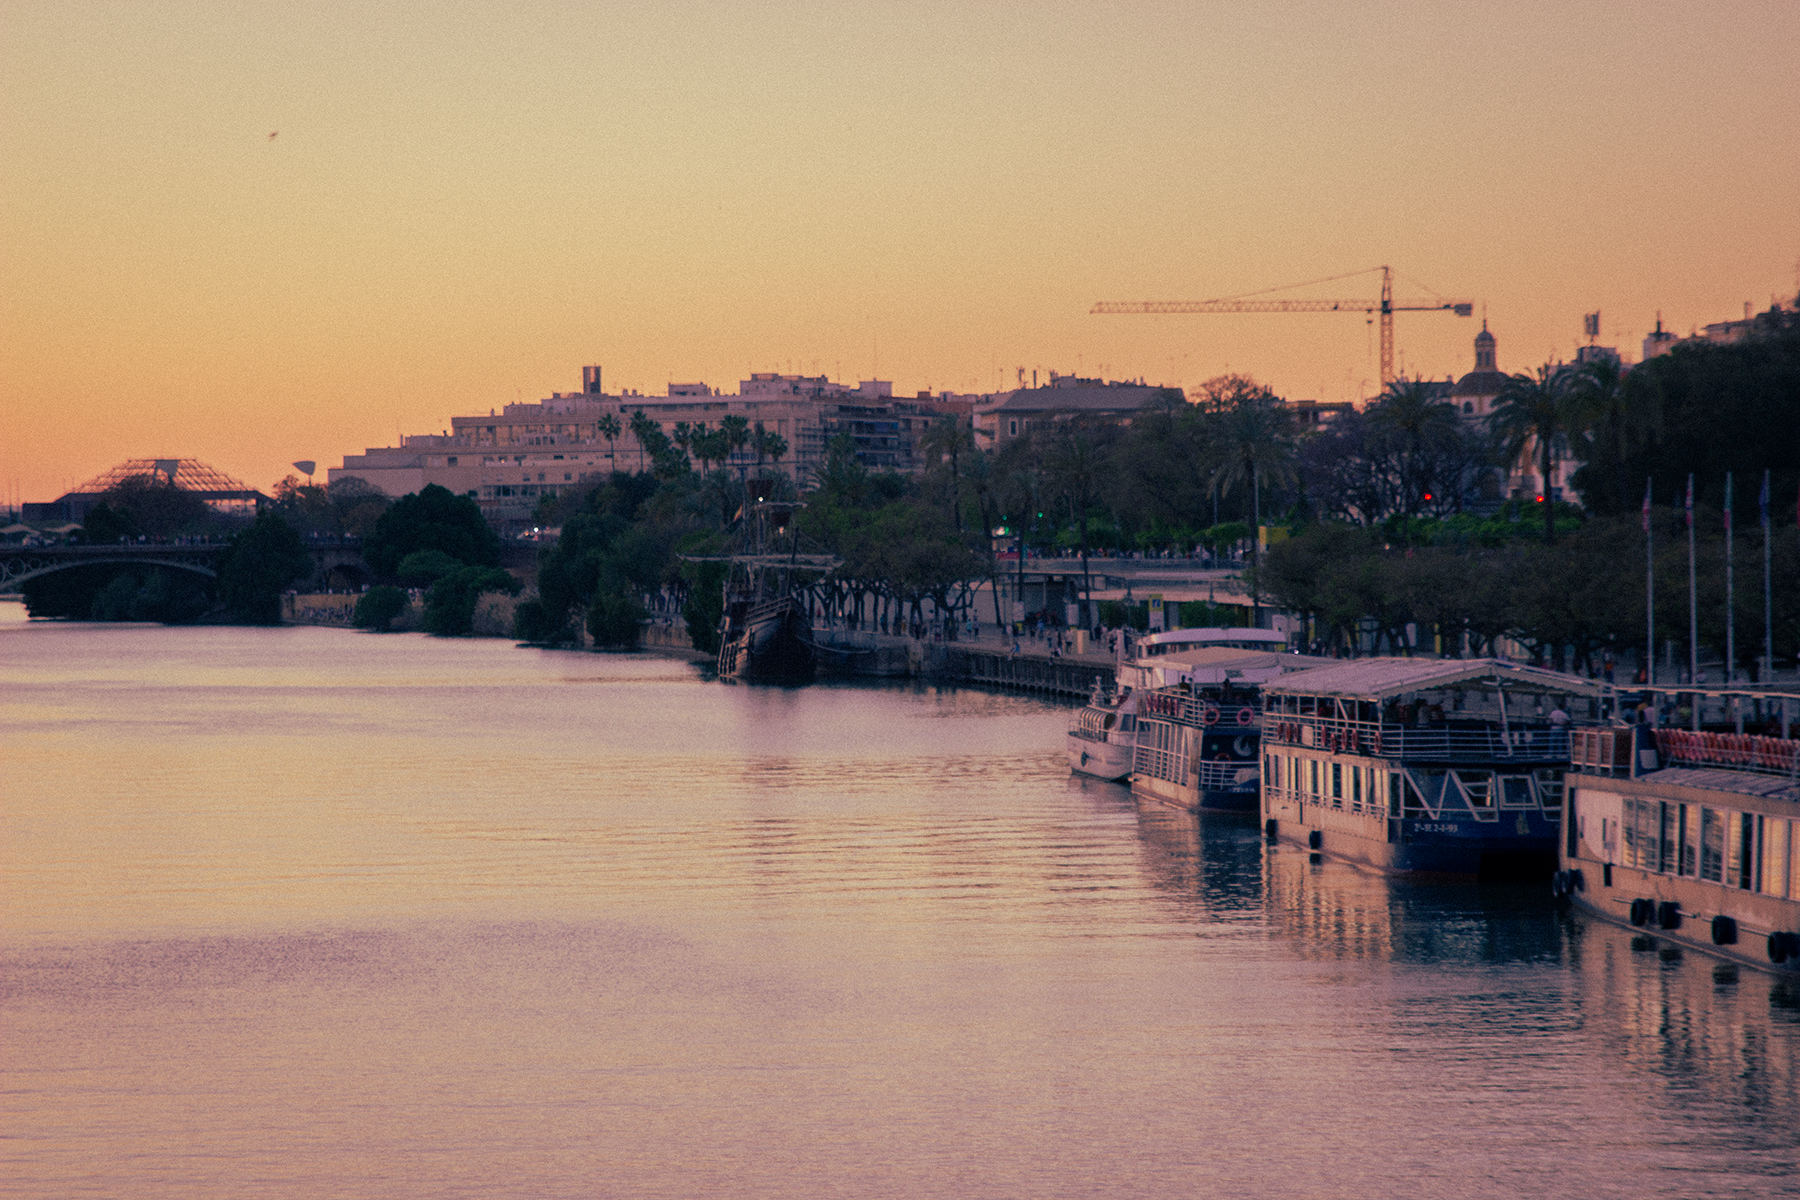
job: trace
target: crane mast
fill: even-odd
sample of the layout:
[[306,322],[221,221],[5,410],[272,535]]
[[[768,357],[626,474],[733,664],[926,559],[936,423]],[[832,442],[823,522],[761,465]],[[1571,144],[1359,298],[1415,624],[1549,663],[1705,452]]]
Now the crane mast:
[[1113,314],[1148,315],[1210,313],[1298,313],[1347,312],[1378,313],[1380,322],[1380,374],[1382,387],[1386,389],[1394,380],[1393,313],[1398,312],[1451,312],[1460,317],[1472,316],[1473,303],[1469,301],[1394,300],[1392,292],[1392,272],[1388,266],[1382,266],[1381,296],[1378,300],[1358,299],[1285,300],[1247,298],[1194,301],[1096,302],[1090,314]]

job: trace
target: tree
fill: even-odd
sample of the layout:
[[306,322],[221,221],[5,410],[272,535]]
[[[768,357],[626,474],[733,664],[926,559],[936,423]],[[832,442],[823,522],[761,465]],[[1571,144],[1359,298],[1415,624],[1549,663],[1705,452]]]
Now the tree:
[[947,464],[950,478],[949,497],[955,525],[959,533],[962,529],[960,462],[962,456],[974,450],[973,434],[965,421],[957,413],[940,413],[932,422],[918,442],[922,451]]
[[1453,456],[1461,440],[1462,423],[1454,407],[1438,397],[1424,380],[1403,378],[1395,380],[1365,413],[1370,437],[1367,449],[1377,461],[1392,498],[1387,512],[1413,518],[1434,507],[1441,511],[1452,481],[1446,479],[1446,459]]
[[486,522],[473,498],[455,495],[439,485],[433,484],[396,502],[382,514],[364,541],[364,556],[379,577],[394,578],[403,559],[419,550],[439,550],[464,564],[491,567],[499,564],[500,541]]
[[520,581],[509,573],[496,567],[465,566],[437,580],[428,591],[422,624],[426,631],[441,636],[460,636],[472,631],[474,609],[481,595],[492,591],[517,596],[522,588]]
[[368,629],[377,632],[385,632],[389,630],[393,621],[405,612],[410,602],[408,595],[403,589],[389,585],[373,587],[359,599],[353,614],[353,624],[358,628]]
[[596,432],[608,442],[608,456],[612,471],[616,473],[615,442],[622,432],[621,423],[616,415],[608,413],[602,415],[596,422]]
[[1222,376],[1205,384],[1209,413],[1208,432],[1217,457],[1216,486],[1222,490],[1245,484],[1250,491],[1251,556],[1253,573],[1259,561],[1260,489],[1263,480],[1285,482],[1293,477],[1295,443],[1291,418],[1279,397],[1247,376]]
[[1570,385],[1574,373],[1568,365],[1546,363],[1533,374],[1515,373],[1503,386],[1490,417],[1491,426],[1501,438],[1508,458],[1515,461],[1529,448],[1536,448],[1544,491],[1542,499],[1545,543],[1555,539],[1554,497],[1549,479],[1556,436],[1567,433],[1574,426],[1578,407]]
[[654,456],[659,453],[666,438],[657,422],[647,416],[643,409],[637,409],[631,417],[629,424],[630,431],[639,445],[640,459],[640,473],[646,469],[646,455]]
[[250,527],[234,536],[218,567],[219,589],[226,606],[241,620],[255,624],[273,625],[280,623],[280,595],[290,584],[311,574],[315,566],[298,533],[279,514],[265,509]]

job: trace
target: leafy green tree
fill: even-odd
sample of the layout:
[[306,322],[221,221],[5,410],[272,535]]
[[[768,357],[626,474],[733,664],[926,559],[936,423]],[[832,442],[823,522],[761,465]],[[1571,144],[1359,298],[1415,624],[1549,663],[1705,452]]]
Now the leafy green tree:
[[418,550],[438,550],[467,565],[492,567],[498,565],[500,543],[472,498],[456,495],[434,483],[393,503],[379,518],[363,543],[364,556],[379,577],[394,578],[403,560]]
[[121,480],[102,493],[101,500],[127,525],[132,536],[142,535],[155,539],[200,532],[218,521],[217,515],[197,494],[184,490],[158,475],[140,475]]
[[[1622,412],[1585,422],[1587,436],[1573,443],[1584,464],[1571,479],[1589,511],[1601,515],[1635,513],[1641,505],[1645,478],[1652,479],[1655,500],[1666,504],[1684,490],[1687,474],[1695,474],[1699,501],[1722,508],[1725,473],[1734,474],[1738,523],[1747,526],[1755,519],[1755,499],[1764,470],[1771,471],[1774,495],[1793,497],[1800,481],[1800,345],[1800,319],[1786,310],[1773,310],[1757,319],[1764,328],[1754,336],[1728,346],[1702,341],[1681,341],[1668,353],[1634,366],[1623,381]],[[1780,502],[1771,508],[1777,522],[1789,523],[1794,505]]]
[[234,536],[218,567],[219,590],[224,603],[239,620],[254,624],[274,625],[280,622],[280,596],[289,585],[312,574],[315,565],[299,535],[279,514],[265,509],[250,527]]
[[83,539],[90,544],[113,544],[137,537],[141,531],[128,512],[113,509],[106,500],[101,500],[87,513],[83,523]]
[[410,587],[428,587],[439,579],[460,569],[464,564],[456,558],[442,550],[432,548],[412,552],[401,561],[395,571],[395,575],[403,585]]
[[687,595],[682,614],[693,647],[703,653],[716,654],[720,647],[720,626],[723,616],[723,591],[727,570],[724,562],[697,562],[687,564],[684,573],[688,583]]
[[612,648],[631,648],[637,645],[644,620],[649,616],[637,599],[622,593],[597,595],[587,611],[586,626],[596,645]]
[[426,631],[441,636],[462,636],[471,632],[475,607],[481,595],[490,591],[517,596],[522,588],[520,581],[509,573],[496,567],[465,566],[437,580],[427,593],[422,625]]
[[389,585],[382,585],[370,589],[359,598],[353,614],[353,623],[356,627],[385,633],[391,628],[392,622],[405,612],[410,602],[407,592],[400,588]]

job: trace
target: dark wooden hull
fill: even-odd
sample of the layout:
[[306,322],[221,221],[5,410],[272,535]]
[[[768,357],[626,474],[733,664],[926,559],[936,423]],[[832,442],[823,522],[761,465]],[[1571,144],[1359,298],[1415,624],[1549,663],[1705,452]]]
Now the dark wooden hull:
[[735,602],[728,612],[718,660],[719,677],[758,682],[797,684],[812,682],[816,672],[817,656],[812,640],[810,621],[796,600],[789,596],[755,603]]

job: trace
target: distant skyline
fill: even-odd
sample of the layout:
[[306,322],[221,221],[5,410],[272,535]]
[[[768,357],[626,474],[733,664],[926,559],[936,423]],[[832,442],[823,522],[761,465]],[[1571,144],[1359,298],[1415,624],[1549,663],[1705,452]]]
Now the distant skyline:
[[[582,364],[601,363],[608,392],[698,380],[727,391],[757,370],[894,381],[896,394],[1011,388],[1019,367],[1191,387],[1223,371],[1245,371],[1292,399],[1358,400],[1377,391],[1376,330],[1358,315],[1092,316],[1095,300],[1204,300],[1391,264],[1399,294],[1473,299],[1477,315],[1398,314],[1398,364],[1434,379],[1469,371],[1484,309],[1506,372],[1574,355],[1586,312],[1602,312],[1601,341],[1634,360],[1658,313],[1676,334],[1792,299],[1800,281],[1800,6],[1786,0],[1734,3],[1217,3],[523,4],[0,4],[0,491],[6,501],[50,499],[128,457],[194,457],[265,491],[304,458],[324,469],[365,448],[448,428],[450,417],[580,389]],[[1284,295],[1376,295],[1380,279],[1368,275]]]

